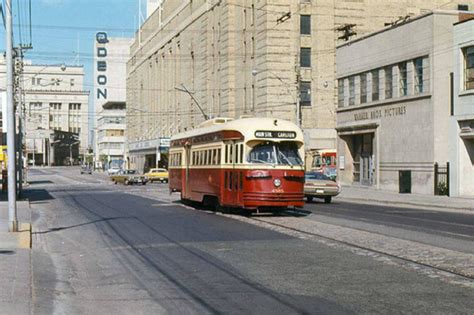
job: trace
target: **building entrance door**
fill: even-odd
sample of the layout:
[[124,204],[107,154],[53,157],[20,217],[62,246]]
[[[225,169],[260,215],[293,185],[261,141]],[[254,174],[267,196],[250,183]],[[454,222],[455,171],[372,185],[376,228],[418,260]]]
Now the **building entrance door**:
[[369,133],[365,134],[355,135],[353,139],[354,165],[354,182],[358,182],[363,185],[372,185],[374,182],[374,166],[373,143],[374,133]]

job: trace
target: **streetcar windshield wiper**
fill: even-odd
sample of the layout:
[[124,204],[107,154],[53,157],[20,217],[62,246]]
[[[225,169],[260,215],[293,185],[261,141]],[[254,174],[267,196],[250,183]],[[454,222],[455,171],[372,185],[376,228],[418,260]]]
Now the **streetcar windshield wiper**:
[[[282,151],[278,150],[279,164],[287,164],[292,166],[293,165],[294,165]],[[282,157],[287,163],[285,163],[282,161],[281,160]]]

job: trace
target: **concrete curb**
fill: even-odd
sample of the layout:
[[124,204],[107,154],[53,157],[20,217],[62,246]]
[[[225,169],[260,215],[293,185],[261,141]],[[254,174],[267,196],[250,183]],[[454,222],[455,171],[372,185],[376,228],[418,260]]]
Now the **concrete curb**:
[[32,245],[32,225],[29,223],[19,223],[19,227],[18,232],[0,232],[0,248],[5,249],[30,249]]

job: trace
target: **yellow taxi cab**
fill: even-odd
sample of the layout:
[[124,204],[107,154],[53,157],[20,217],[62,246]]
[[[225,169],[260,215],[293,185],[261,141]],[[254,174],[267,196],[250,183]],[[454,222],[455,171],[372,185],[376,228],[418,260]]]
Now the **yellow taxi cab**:
[[167,170],[163,168],[153,168],[149,170],[149,172],[144,174],[148,180],[148,181],[152,182],[155,181],[159,181],[163,183],[167,183],[169,175]]

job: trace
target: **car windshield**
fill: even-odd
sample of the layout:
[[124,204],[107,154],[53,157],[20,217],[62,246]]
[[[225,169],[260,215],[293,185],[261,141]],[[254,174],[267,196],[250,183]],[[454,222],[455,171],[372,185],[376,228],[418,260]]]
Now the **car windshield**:
[[125,173],[126,174],[130,175],[137,174],[137,171],[135,170],[126,170]]
[[329,180],[331,179],[322,173],[314,172],[312,173],[306,173],[305,175],[305,179],[308,180]]
[[256,145],[250,152],[247,159],[248,163],[265,163],[269,164],[290,165],[302,165],[303,163],[298,153],[297,143],[287,141],[278,143],[276,142],[267,142],[260,144]]

